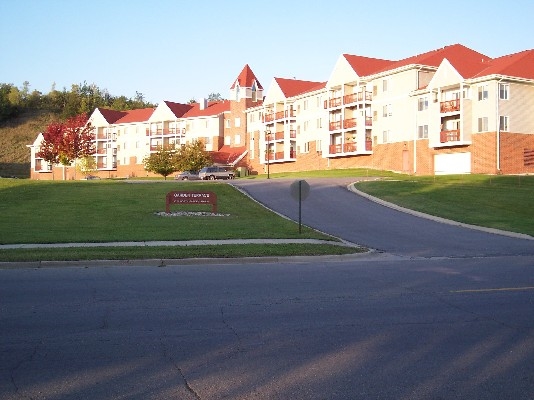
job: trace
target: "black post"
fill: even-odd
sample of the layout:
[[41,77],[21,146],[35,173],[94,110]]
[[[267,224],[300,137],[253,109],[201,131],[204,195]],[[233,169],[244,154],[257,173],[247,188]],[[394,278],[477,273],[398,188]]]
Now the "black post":
[[299,180],[299,217],[299,233],[300,235],[302,230],[301,225],[302,227],[301,218],[301,212],[302,206],[301,208],[302,201],[301,194],[302,180]]

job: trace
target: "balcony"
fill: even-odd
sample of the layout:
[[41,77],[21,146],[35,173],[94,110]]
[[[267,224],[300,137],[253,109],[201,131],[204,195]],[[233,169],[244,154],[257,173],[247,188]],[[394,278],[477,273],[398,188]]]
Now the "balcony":
[[372,101],[372,92],[358,92],[356,93],[348,94],[343,97],[343,102],[344,104],[348,104],[365,101]]
[[[285,152],[283,151],[279,151],[277,152],[271,152],[266,155],[265,162],[270,161],[268,162],[275,161],[281,161],[285,160]],[[289,157],[291,159],[295,159],[296,157],[296,153],[294,150],[290,150]]]
[[324,109],[332,108],[341,106],[342,102],[342,98],[340,97],[336,97],[338,98],[334,98],[327,100],[324,101]]
[[356,143],[345,143],[343,144],[333,144],[329,146],[329,154],[352,153],[357,151],[357,147]]
[[336,130],[340,130],[342,126],[342,121],[334,121],[329,123],[329,130],[331,131]]
[[456,142],[460,141],[460,130],[449,130],[447,131],[441,131],[440,134],[440,142],[443,143],[452,142]]
[[441,102],[440,105],[440,112],[443,113],[455,112],[460,110],[460,99],[453,99],[455,100],[450,100]]
[[354,128],[357,126],[357,122],[356,118],[352,118],[350,119],[345,119],[343,122],[343,128],[346,129]]
[[373,124],[373,117],[367,116],[365,118],[365,125],[368,126],[372,126]]

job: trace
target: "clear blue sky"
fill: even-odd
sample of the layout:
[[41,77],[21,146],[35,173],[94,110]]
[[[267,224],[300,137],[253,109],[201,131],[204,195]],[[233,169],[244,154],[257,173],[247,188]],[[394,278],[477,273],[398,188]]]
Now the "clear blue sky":
[[135,96],[136,91],[144,94],[146,100],[156,103],[166,100],[183,102],[217,92],[227,99],[230,86],[245,64],[249,64],[264,87],[268,89],[274,76],[326,82],[340,54],[345,53],[396,60],[459,42],[492,58],[534,48],[534,4],[533,0],[485,1],[454,0],[440,1],[405,1],[313,0],[299,1],[277,0],[264,1],[218,0],[193,1],[177,0],[92,0],[0,0],[0,83],[11,83],[21,88],[24,81],[30,82],[30,89],[48,93],[54,82],[58,91],[83,82],[93,83],[115,95]]

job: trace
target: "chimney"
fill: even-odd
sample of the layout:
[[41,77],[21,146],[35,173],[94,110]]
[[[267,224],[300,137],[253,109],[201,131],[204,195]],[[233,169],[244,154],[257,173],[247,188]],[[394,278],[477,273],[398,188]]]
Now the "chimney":
[[200,110],[203,110],[207,108],[207,104],[208,102],[206,98],[200,98],[199,103]]

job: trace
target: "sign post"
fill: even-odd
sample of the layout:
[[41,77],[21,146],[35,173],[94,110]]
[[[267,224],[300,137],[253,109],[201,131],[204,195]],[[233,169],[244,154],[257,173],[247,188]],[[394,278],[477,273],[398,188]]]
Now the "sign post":
[[300,180],[293,182],[290,186],[290,191],[291,195],[294,199],[298,201],[299,207],[299,233],[303,232],[302,231],[302,201],[306,199],[309,195],[310,187],[308,183],[304,180]]

